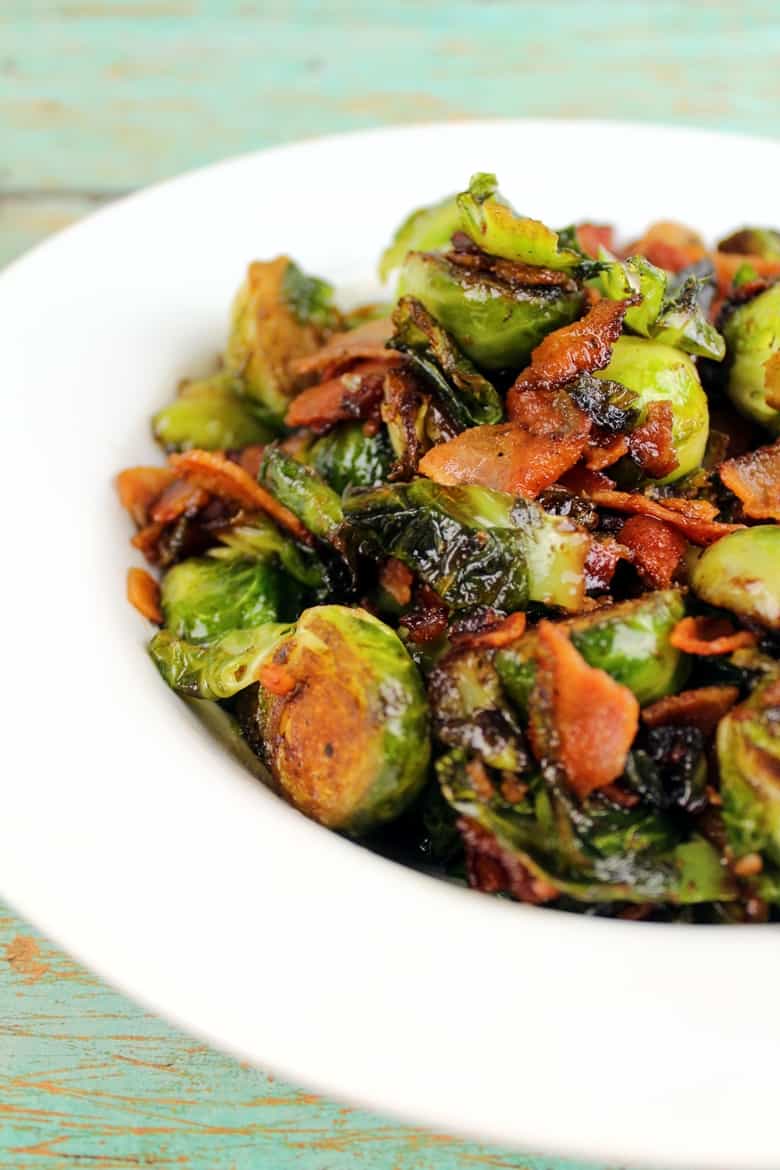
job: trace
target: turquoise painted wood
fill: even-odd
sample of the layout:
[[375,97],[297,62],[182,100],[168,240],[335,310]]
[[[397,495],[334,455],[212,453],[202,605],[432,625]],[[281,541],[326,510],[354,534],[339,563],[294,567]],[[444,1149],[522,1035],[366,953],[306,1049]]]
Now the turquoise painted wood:
[[[772,0],[623,2],[614,0],[398,0],[391,5],[339,0],[0,0],[0,264],[97,205],[127,190],[232,153],[301,137],[390,123],[494,115],[614,117],[685,123],[775,135],[780,94],[780,7]],[[574,1164],[502,1151],[411,1128],[319,1099],[198,1044],[105,986],[7,910],[0,909],[0,1170],[185,1166],[190,1170],[463,1170],[476,1167],[588,1170]],[[640,181],[614,164],[616,183]]]

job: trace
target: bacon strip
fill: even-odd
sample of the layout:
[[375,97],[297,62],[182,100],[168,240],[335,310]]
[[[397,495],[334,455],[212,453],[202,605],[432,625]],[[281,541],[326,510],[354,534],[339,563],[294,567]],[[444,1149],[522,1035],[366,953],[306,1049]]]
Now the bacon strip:
[[631,456],[644,474],[652,478],[660,479],[672,473],[680,465],[674,447],[672,430],[673,422],[673,411],[669,402],[655,401],[649,404],[645,420],[642,424],[634,428],[628,436],[628,445]]
[[577,286],[571,276],[564,271],[548,269],[489,255],[478,250],[464,249],[456,249],[446,254],[446,258],[451,264],[481,273],[487,273],[512,286],[521,287],[534,287],[543,286],[564,288],[574,291]]
[[597,259],[600,248],[604,248],[611,252],[615,252],[614,237],[614,229],[612,225],[599,225],[587,222],[576,225],[576,234],[579,245],[586,254],[592,258]]
[[752,647],[757,644],[757,636],[748,630],[735,631],[728,619],[701,617],[686,617],[676,624],[670,636],[670,643],[676,648],[693,655],[704,656],[729,654],[739,649]]
[[204,506],[208,501],[209,497],[207,492],[183,479],[174,479],[164,490],[149,512],[151,523],[165,525],[173,522],[183,515],[192,514]]
[[128,511],[138,528],[148,525],[150,508],[163,492],[173,481],[175,477],[174,472],[169,467],[146,467],[141,466],[124,469],[115,479],[121,505]]
[[183,453],[170,456],[170,462],[176,473],[192,485],[221,498],[230,500],[249,510],[260,510],[269,515],[298,539],[311,544],[311,535],[295,515],[277,501],[275,497],[256,481],[240,466],[219,453],[194,449]]
[[726,461],[720,465],[718,472],[722,481],[739,499],[747,516],[754,519],[771,519],[780,521],[780,438],[771,445],[762,447]]
[[639,704],[631,691],[604,672],[588,666],[560,626],[544,620],[537,626],[538,638],[536,651],[537,673],[529,705],[530,721],[529,730],[532,748],[540,764],[554,758],[561,765],[571,786],[581,799],[615,780],[622,774],[628,752],[638,729]]
[[620,533],[620,542],[633,552],[633,562],[642,581],[651,589],[664,589],[669,588],[679,567],[687,547],[686,538],[669,525],[651,516],[633,515],[624,523]]
[[650,728],[673,725],[694,726],[698,728],[706,735],[712,735],[720,720],[739,699],[739,690],[736,686],[714,685],[684,691],[676,695],[667,696],[644,708],[641,713],[641,719]]
[[558,895],[557,889],[543,878],[533,875],[511,851],[502,846],[495,836],[472,819],[461,817],[456,824],[464,842],[468,883],[472,888],[488,893],[508,892],[519,901],[534,904],[539,904],[555,899]]
[[332,374],[359,359],[383,360],[388,364],[397,364],[404,359],[398,352],[384,348],[393,335],[394,325],[388,317],[367,322],[352,330],[332,335],[326,344],[314,353],[290,362],[291,372],[297,376],[327,371]]
[[640,254],[658,267],[676,273],[703,258],[706,254],[704,243],[698,234],[684,225],[671,221],[658,221],[648,227],[644,235],[625,250],[626,255]]
[[518,612],[509,615],[501,620],[478,631],[470,631],[451,635],[451,641],[461,647],[492,649],[498,649],[512,644],[524,633],[526,626],[526,613]]
[[750,265],[760,277],[769,278],[780,275],[780,261],[764,258],[754,254],[726,253],[718,251],[709,255],[715,268],[718,290],[721,296],[726,296],[730,293],[736,272],[745,264]]
[[126,583],[127,599],[143,617],[158,625],[162,625],[164,621],[160,603],[160,588],[158,583],[145,569],[134,567],[128,570]]
[[644,495],[624,492],[608,488],[583,486],[588,483],[581,472],[591,475],[598,474],[576,468],[566,478],[565,485],[599,506],[618,512],[649,516],[666,523],[681,533],[694,544],[705,546],[732,532],[742,529],[744,525],[732,524],[705,519],[697,505],[703,502],[678,499],[665,499],[662,504]]
[[387,363],[374,360],[357,362],[349,371],[303,391],[293,400],[286,413],[285,422],[289,427],[306,427],[317,432],[325,431],[339,421],[348,419],[365,418],[375,410],[382,397],[383,378],[387,367]]
[[598,471],[613,465],[629,452],[629,438],[624,434],[613,435],[602,432],[592,432],[588,446],[583,456],[586,468]]
[[629,307],[637,302],[636,297],[622,301],[599,300],[581,320],[549,333],[532,353],[530,366],[519,375],[508,395],[507,406],[510,418],[515,418],[516,399],[528,389],[554,389],[563,386],[582,373],[600,370],[609,364],[613,345],[620,335],[624,318]]

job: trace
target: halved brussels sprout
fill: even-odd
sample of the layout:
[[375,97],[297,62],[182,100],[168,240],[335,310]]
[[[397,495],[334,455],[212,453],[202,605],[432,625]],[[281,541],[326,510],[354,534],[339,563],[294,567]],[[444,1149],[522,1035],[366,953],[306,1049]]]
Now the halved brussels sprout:
[[281,637],[294,627],[285,624],[272,622],[255,628],[230,631],[214,640],[205,642],[192,642],[178,637],[169,630],[163,629],[156,634],[149,644],[149,653],[163,678],[170,687],[186,697],[207,700],[223,700],[231,697],[257,680],[261,670]]
[[177,398],[155,414],[152,422],[155,438],[169,451],[180,451],[195,448],[206,450],[222,450],[269,442],[273,436],[273,432],[264,419],[265,413],[256,402],[243,394],[241,382],[232,375],[222,373],[207,379],[190,382],[183,387]]
[[721,326],[727,344],[730,363],[727,375],[727,389],[732,402],[741,413],[765,427],[774,434],[780,434],[780,280],[773,286],[731,311]]
[[491,274],[462,267],[450,261],[446,256],[431,253],[413,252],[407,255],[402,271],[399,294],[417,299],[453,337],[460,350],[484,369],[519,369],[528,362],[531,352],[548,333],[574,321],[583,307],[583,294],[578,288],[541,285],[527,287],[511,284]]
[[728,609],[741,618],[755,621],[772,629],[780,629],[780,525],[759,525],[729,534],[708,547],[697,560],[691,572],[691,586],[699,597],[710,604]]
[[655,341],[623,336],[615,343],[609,365],[594,376],[621,383],[637,395],[636,405],[643,413],[639,419],[640,425],[647,407],[653,402],[669,402],[673,413],[672,430],[673,445],[679,464],[674,471],[659,482],[671,483],[701,466],[709,432],[709,417],[708,402],[692,359],[678,349]]
[[780,864],[780,671],[776,670],[757,686],[745,702],[731,710],[720,722],[717,735],[717,753],[720,772],[724,819],[730,844],[737,856],[754,852],[763,853],[776,864]]
[[584,565],[591,538],[568,519],[547,513],[535,503],[475,485],[441,486],[425,478],[410,483],[389,485],[348,495],[344,503],[346,521],[366,547],[383,556],[392,555],[412,569],[455,610],[483,604],[510,611],[524,609],[529,600],[574,610],[580,608],[585,592]]
[[[562,625],[570,635],[572,642],[589,666],[603,670],[632,691],[642,706],[676,692],[684,683],[689,670],[689,659],[669,643],[671,632],[684,615],[683,595],[677,590],[666,590],[647,594],[638,599],[621,603],[567,620]],[[525,713],[535,677],[534,655],[537,639],[535,631],[528,631],[515,645],[500,650],[495,654],[494,665],[506,693],[521,712]]]
[[449,243],[453,234],[461,228],[461,213],[456,200],[456,196],[452,195],[432,205],[415,210],[403,222],[396,231],[393,239],[380,258],[379,277],[384,282],[395,269],[400,267],[409,251],[434,251],[445,248]]
[[305,610],[294,628],[278,642],[257,689],[245,693],[239,704],[238,716],[249,742],[264,757],[280,787],[296,807],[322,824],[356,836],[398,816],[423,788],[429,757],[428,719],[425,692],[419,674],[395,632],[365,611],[332,605]]
[[560,247],[559,235],[538,220],[520,216],[499,192],[496,176],[490,173],[477,173],[472,176],[468,190],[458,195],[457,202],[461,215],[461,229],[485,252],[495,256],[531,265],[557,270],[574,268],[582,262],[583,254],[579,251]]
[[341,494],[349,487],[361,487],[372,486],[387,480],[394,461],[394,453],[384,428],[372,433],[367,433],[362,422],[346,422],[340,424],[314,442],[307,455],[307,460],[334,491]]
[[615,301],[628,299],[639,293],[641,302],[628,308],[624,320],[625,327],[648,339],[660,313],[667,286],[667,275],[665,271],[652,264],[644,256],[632,256],[622,262],[615,259],[603,249],[599,252],[604,266],[596,281],[596,285],[604,296]]
[[259,476],[260,482],[286,507],[298,518],[313,535],[326,540],[344,519],[340,497],[314,470],[288,455],[279,446],[271,446],[265,453]]
[[269,560],[233,559],[217,559],[207,556],[183,560],[169,570],[162,579],[161,603],[167,629],[180,638],[195,641],[213,638],[234,629],[244,629],[296,616],[303,603],[303,594],[300,586]]
[[501,681],[493,663],[491,653],[480,647],[456,647],[437,662],[430,673],[427,684],[436,738],[450,747],[459,747],[474,753],[488,765],[505,771],[521,772],[529,763],[519,724],[503,693]]

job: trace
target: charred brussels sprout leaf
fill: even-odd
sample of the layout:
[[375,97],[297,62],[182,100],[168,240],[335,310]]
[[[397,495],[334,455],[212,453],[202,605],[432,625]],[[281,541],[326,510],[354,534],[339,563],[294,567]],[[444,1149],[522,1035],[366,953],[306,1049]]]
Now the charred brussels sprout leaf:
[[597,286],[603,295],[610,300],[624,300],[639,294],[642,299],[640,303],[629,308],[624,319],[625,326],[633,332],[645,337],[650,337],[661,310],[667,286],[667,275],[665,271],[657,267],[641,256],[633,256],[622,262],[614,259],[602,249],[604,267],[598,278]]
[[324,539],[331,537],[344,518],[340,497],[314,470],[286,454],[277,446],[270,446],[265,454],[259,477],[261,483],[286,507],[297,517],[314,536]]
[[673,298],[665,303],[655,325],[652,335],[657,342],[679,348],[691,354],[708,358],[715,361],[722,361],[726,351],[725,339],[708,320],[699,303],[699,291],[703,281],[695,276],[690,276],[684,282]]
[[[646,705],[675,692],[686,681],[689,659],[669,643],[671,632],[684,615],[683,599],[680,591],[670,590],[648,594],[634,601],[629,601],[568,620],[564,625],[574,645],[589,666],[603,670],[632,691],[642,706]],[[495,666],[505,691],[521,712],[525,713],[535,677],[534,655],[537,635],[531,630],[513,646],[498,651],[495,657]]]
[[662,483],[673,482],[701,466],[709,432],[709,414],[707,400],[692,359],[676,348],[658,342],[637,338],[621,337],[614,345],[610,364],[595,377],[618,382],[637,395],[636,405],[644,412],[652,402],[668,402],[672,410],[672,440],[679,466]]
[[385,281],[393,271],[402,265],[409,251],[434,251],[445,248],[449,243],[453,234],[461,228],[461,214],[454,194],[433,205],[413,211],[397,230],[391,243],[382,254],[379,267],[380,280]]
[[488,173],[477,173],[472,178],[468,190],[458,195],[457,202],[461,216],[460,228],[484,251],[498,257],[555,270],[572,269],[582,262],[581,251],[560,247],[559,235],[540,221],[519,215],[499,192],[496,175]]
[[437,738],[450,747],[460,747],[478,755],[487,765],[512,772],[520,772],[528,763],[521,730],[511,709],[506,702],[499,677],[489,655],[478,648],[456,648],[448,653],[432,670],[428,680],[428,690]]
[[314,469],[334,491],[341,494],[349,487],[363,487],[376,485],[387,479],[394,461],[394,454],[385,431],[381,429],[375,433],[366,433],[361,422],[346,422],[338,425],[312,445],[308,458]]
[[724,820],[731,845],[737,855],[753,852],[765,853],[775,864],[780,864],[780,671],[776,671],[760,683],[745,702],[731,710],[720,722],[717,737],[717,751],[720,770]]
[[691,573],[691,584],[694,591],[701,599],[712,605],[726,608],[742,618],[755,621],[772,629],[780,629],[780,525],[758,525],[725,536],[707,548],[698,559]]
[[629,787],[652,806],[665,810],[679,808],[693,814],[701,812],[707,805],[706,787],[708,776],[707,760],[704,752],[705,738],[701,730],[691,726],[661,726],[648,731],[645,746],[632,750],[627,761],[624,779]]
[[244,629],[295,616],[302,603],[302,591],[271,561],[243,559],[223,560],[207,557],[186,559],[169,570],[162,580],[161,601],[166,628],[180,638],[196,641],[213,638],[234,629]]
[[452,337],[460,350],[479,366],[489,370],[522,368],[528,361],[532,351],[548,333],[572,322],[579,315],[583,302],[582,292],[575,288],[544,286],[525,287],[510,284],[489,273],[463,268],[442,255],[413,252],[407,255],[402,271],[400,293],[418,300]]
[[424,787],[429,756],[427,704],[419,673],[395,633],[364,610],[325,605],[304,612],[295,626],[277,644],[257,691],[247,692],[239,707],[239,718],[249,742],[267,762],[278,784],[295,806],[320,823],[356,836],[398,816]]
[[158,412],[153,419],[154,437],[169,451],[178,451],[196,448],[207,450],[223,450],[268,442],[274,436],[265,418],[265,413],[256,402],[241,393],[241,382],[231,375],[220,374],[211,378],[186,384],[176,399]]
[[436,378],[435,385],[443,399],[442,405],[453,422],[463,428],[499,422],[503,416],[501,397],[493,386],[457,348],[445,330],[434,319],[420,302],[411,297],[402,297],[394,313],[395,336],[392,343],[393,347],[422,359],[425,364],[433,362],[444,376],[444,383]]
[[742,414],[765,427],[774,434],[780,434],[780,281],[768,289],[730,312],[722,326],[730,361],[727,377],[727,389],[732,402]]
[[421,478],[407,484],[389,485],[348,495],[345,501],[346,522],[369,551],[396,557],[414,571],[455,610],[483,604],[510,611],[524,609],[529,599],[576,610],[584,597],[584,565],[590,538],[567,519],[549,515],[536,504],[474,485],[445,487]]
[[260,671],[282,635],[286,634],[291,627],[278,623],[270,623],[251,629],[233,630],[210,642],[192,642],[179,638],[169,630],[162,630],[150,641],[149,652],[161,675],[171,688],[190,698],[213,700],[227,699],[256,681]]

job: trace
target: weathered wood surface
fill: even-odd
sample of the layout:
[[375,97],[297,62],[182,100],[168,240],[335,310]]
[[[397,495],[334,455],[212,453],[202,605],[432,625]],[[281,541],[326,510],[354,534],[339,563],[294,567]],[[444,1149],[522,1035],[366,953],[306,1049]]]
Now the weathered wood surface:
[[[589,0],[398,0],[392,5],[340,0],[0,0],[0,264],[91,209],[122,192],[226,155],[297,138],[390,123],[489,116],[569,116],[671,121],[777,136],[780,98],[780,7],[772,0],[688,0]],[[476,1167],[564,1167],[563,1163],[519,1156],[415,1130],[309,1096],[196,1043],[108,988],[0,906],[0,1170],[187,1166],[191,1170],[472,1170]],[[642,174],[627,174],[615,160],[594,160],[594,165],[613,166],[627,193]]]

